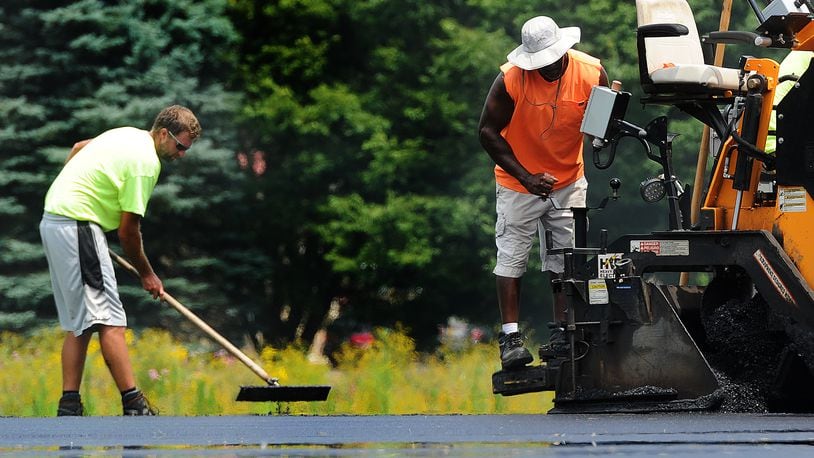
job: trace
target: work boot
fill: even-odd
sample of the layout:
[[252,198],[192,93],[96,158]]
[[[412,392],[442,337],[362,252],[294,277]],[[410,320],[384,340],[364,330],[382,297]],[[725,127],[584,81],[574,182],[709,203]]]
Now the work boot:
[[139,389],[133,392],[127,393],[122,397],[123,413],[124,416],[153,416],[158,415],[158,410],[152,407],[144,395]]
[[523,337],[520,332],[516,332],[505,334],[501,332],[499,335],[499,343],[501,363],[504,370],[522,367],[533,361],[533,357],[529,351],[523,346]]
[[60,398],[58,406],[57,416],[82,416],[84,412],[80,395],[77,393],[65,393]]
[[552,330],[550,337],[549,342],[540,346],[539,353],[541,360],[547,361],[554,358],[560,358],[568,356],[570,351],[570,346],[567,335],[564,329],[560,328],[556,328]]

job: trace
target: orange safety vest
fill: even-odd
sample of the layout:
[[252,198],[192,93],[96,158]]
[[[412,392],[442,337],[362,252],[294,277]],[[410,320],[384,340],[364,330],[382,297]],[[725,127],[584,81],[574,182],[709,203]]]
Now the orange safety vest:
[[[600,60],[573,49],[568,51],[569,62],[565,72],[558,81],[548,82],[535,70],[527,71],[508,63],[501,66],[506,90],[515,103],[511,120],[501,133],[511,147],[518,161],[532,174],[547,172],[558,179],[553,189],[560,189],[575,182],[584,175],[584,163],[582,154],[583,138],[580,128],[592,87],[599,84],[600,70]],[[494,173],[498,184],[518,192],[528,193],[527,189],[516,179],[497,165]]]

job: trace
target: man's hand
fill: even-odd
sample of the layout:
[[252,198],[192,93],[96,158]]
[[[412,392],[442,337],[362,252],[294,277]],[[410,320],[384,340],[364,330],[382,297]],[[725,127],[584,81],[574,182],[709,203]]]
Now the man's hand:
[[152,273],[145,276],[141,277],[142,287],[151,294],[154,299],[163,299],[164,293],[163,284],[156,274]]
[[553,189],[553,185],[559,180],[548,173],[539,173],[537,174],[530,175],[521,181],[524,187],[532,194],[538,195],[544,198],[548,198]]

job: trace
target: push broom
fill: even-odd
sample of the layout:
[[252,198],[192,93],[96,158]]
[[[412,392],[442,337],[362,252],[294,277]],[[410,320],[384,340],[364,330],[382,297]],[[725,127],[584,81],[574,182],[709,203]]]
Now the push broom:
[[[250,369],[268,385],[260,386],[241,386],[236,401],[265,402],[326,401],[331,387],[322,385],[308,386],[280,386],[278,379],[270,376],[266,371],[230,342],[185,306],[165,291],[163,298],[165,302],[175,309],[213,340]],[[111,258],[124,269],[139,278],[139,272],[128,261],[111,250],[109,250]]]

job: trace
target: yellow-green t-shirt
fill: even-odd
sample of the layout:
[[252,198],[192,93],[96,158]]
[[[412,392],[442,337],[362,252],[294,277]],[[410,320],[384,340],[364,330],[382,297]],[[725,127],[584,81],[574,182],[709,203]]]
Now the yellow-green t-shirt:
[[122,211],[144,216],[151,195],[161,170],[161,164],[155,149],[154,142],[148,131],[130,127],[121,127],[104,132],[92,140],[68,162],[52,184],[45,198],[45,211],[77,220],[96,222],[105,232],[118,228]]

